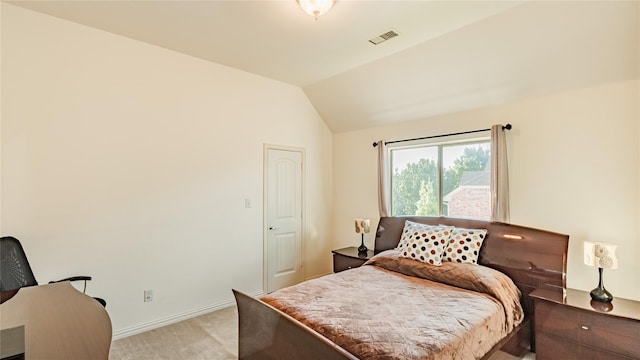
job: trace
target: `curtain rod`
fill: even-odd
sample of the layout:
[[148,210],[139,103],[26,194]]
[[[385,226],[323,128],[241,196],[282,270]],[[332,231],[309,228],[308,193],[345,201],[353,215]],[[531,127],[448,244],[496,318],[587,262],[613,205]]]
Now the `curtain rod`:
[[[460,135],[474,133],[478,132],[491,131],[491,127],[486,129],[483,129],[461,132],[445,134],[430,136],[417,138],[405,139],[401,140],[389,141],[385,142],[385,145],[396,143],[428,139]],[[512,124],[507,124],[501,127],[504,130],[512,130]],[[374,142],[372,147],[377,147],[378,143]]]

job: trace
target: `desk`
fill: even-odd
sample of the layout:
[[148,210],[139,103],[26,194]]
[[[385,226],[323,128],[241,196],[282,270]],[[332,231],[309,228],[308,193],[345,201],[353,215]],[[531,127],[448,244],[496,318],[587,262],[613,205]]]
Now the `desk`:
[[24,326],[25,357],[29,360],[78,359],[107,360],[112,337],[111,321],[105,309],[97,301],[75,289],[69,282],[61,282],[52,284],[21,288],[14,297],[0,305],[0,326],[2,330],[20,326]]

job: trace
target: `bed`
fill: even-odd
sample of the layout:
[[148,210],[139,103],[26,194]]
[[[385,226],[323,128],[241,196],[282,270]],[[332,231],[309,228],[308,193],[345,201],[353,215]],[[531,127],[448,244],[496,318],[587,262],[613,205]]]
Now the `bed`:
[[[234,290],[239,313],[239,359],[489,359],[498,349],[520,357],[535,346],[532,329],[533,306],[528,294],[538,287],[560,292],[565,288],[566,258],[569,236],[510,224],[438,217],[382,217],[377,227],[374,258],[361,267],[311,280],[269,294],[258,300]],[[406,252],[405,224],[437,226],[440,232],[446,226],[453,226],[457,229],[486,229],[476,264],[445,261],[436,266],[412,259]]]

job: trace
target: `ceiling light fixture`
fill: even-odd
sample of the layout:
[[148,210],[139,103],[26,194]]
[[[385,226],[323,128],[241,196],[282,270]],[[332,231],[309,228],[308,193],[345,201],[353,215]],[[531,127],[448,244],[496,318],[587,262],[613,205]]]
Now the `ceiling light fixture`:
[[300,7],[307,13],[315,17],[315,19],[329,11],[334,4],[336,0],[297,0]]

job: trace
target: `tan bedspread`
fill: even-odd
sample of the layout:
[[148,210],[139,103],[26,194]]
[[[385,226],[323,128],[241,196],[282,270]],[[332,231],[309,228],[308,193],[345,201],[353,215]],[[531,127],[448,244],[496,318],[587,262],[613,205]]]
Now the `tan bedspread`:
[[361,359],[476,359],[481,357],[518,324],[522,321],[523,314],[519,301],[520,292],[507,276],[495,270],[478,265],[446,262],[437,267],[398,257],[397,251],[390,250],[376,256],[362,267],[322,277],[280,290],[266,296],[262,300],[299,320]]

